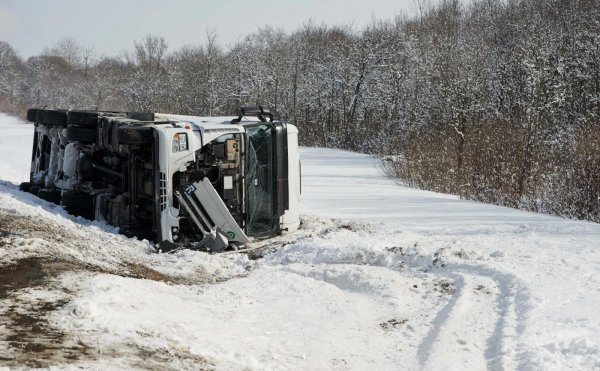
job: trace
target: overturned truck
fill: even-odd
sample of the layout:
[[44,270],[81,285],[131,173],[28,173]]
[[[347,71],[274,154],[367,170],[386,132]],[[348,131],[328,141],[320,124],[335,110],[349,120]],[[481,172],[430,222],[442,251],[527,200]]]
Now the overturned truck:
[[48,201],[63,205],[69,213],[90,219],[101,220],[119,228],[120,233],[154,241],[163,252],[182,247],[221,251],[229,248],[240,249],[253,239],[267,238],[299,228],[300,168],[298,150],[297,130],[295,126],[274,120],[270,111],[260,106],[240,108],[238,117],[201,117],[154,113],[29,109],[26,118],[35,124],[30,181],[21,184],[21,189]]

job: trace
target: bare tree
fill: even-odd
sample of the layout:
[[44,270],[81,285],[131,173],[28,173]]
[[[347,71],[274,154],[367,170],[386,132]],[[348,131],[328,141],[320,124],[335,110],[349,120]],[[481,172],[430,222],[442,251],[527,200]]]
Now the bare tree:
[[82,63],[82,59],[83,49],[75,39],[69,37],[59,40],[53,47],[49,48],[45,48],[43,54],[51,56],[55,56],[64,58],[71,66],[75,66],[79,67]]

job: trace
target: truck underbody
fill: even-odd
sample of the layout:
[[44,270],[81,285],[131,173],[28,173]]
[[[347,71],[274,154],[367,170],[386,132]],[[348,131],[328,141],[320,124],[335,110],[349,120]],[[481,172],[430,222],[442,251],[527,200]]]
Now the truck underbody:
[[[257,238],[266,238],[298,228],[299,168],[296,128],[292,125],[273,121],[268,111],[259,106],[243,109],[238,118],[204,118],[169,114],[31,109],[27,118],[35,124],[30,180],[20,187],[48,201],[63,205],[68,212],[89,219],[101,220],[119,228],[120,233],[153,241],[164,251],[180,247],[199,248],[215,251],[239,247]],[[253,121],[244,116],[257,116]]]

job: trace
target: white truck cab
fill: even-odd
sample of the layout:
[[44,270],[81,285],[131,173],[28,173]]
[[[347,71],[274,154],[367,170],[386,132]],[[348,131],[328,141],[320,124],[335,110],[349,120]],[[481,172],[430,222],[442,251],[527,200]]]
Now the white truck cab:
[[240,247],[255,239],[261,239],[296,230],[299,224],[300,173],[298,149],[298,131],[295,125],[274,121],[270,111],[260,106],[241,108],[238,117],[202,117],[160,113],[138,113],[30,109],[27,118],[36,124],[30,181],[20,187],[48,200],[64,205],[68,211],[92,219],[98,219],[119,227],[122,233],[152,240],[164,251],[180,247],[201,248],[215,251]]

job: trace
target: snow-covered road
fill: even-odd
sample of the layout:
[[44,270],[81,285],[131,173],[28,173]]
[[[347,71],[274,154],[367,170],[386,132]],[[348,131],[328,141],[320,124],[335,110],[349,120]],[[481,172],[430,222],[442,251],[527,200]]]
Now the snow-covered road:
[[364,155],[329,149],[303,148],[303,222],[301,231],[278,239],[278,246],[259,260],[237,254],[211,255],[187,250],[173,254],[154,254],[149,243],[120,237],[111,227],[68,216],[58,207],[18,191],[17,184],[27,178],[33,126],[0,113],[0,367],[119,368],[296,369],[457,370],[600,369],[600,225],[574,221],[460,200],[455,197],[406,188],[380,175],[378,162]]

